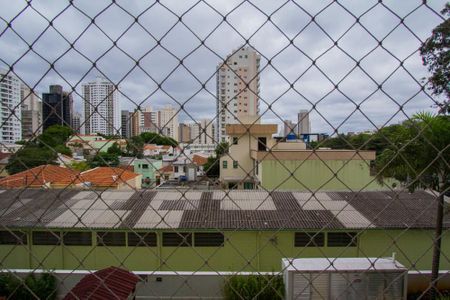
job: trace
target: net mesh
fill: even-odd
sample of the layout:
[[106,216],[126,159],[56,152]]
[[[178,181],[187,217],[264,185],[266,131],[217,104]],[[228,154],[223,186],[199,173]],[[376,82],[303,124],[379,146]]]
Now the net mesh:
[[[445,296],[448,279],[450,241],[447,196],[449,191],[448,48],[448,21],[445,1],[320,1],[133,1],[99,1],[17,1],[0,3],[1,133],[2,166],[0,216],[0,265],[2,269],[0,295],[9,299],[34,298],[89,298],[100,292],[118,300],[129,295],[151,298],[310,299],[401,299],[406,296],[405,271],[414,284],[408,284],[408,297],[427,299]],[[317,258],[314,272],[300,268],[295,258]],[[353,261],[341,259],[359,258],[353,273],[341,271]],[[387,271],[388,262],[402,263]]]

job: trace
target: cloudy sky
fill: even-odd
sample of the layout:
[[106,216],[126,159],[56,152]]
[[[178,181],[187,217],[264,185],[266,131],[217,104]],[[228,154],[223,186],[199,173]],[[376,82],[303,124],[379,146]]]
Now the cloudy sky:
[[[215,117],[216,67],[226,55],[247,42],[261,54],[261,111],[263,121],[281,123],[281,119],[296,119],[296,113],[301,109],[311,110],[312,131],[331,133],[336,127],[340,132],[370,130],[388,123],[397,122],[421,110],[435,111],[432,98],[421,90],[420,80],[428,75],[417,50],[435,26],[443,21],[439,13],[446,1],[432,0],[423,5],[421,1],[349,1],[222,1],[216,0],[194,1],[107,1],[75,0],[71,6],[68,1],[32,1],[28,7],[26,1],[0,0],[0,67],[7,68],[13,66],[16,74],[39,94],[47,90],[49,84],[61,84],[68,90],[81,94],[81,84],[102,74],[121,87],[121,109],[134,109],[136,105],[151,106],[157,109],[168,104],[185,108],[180,113],[180,120],[189,121]],[[75,94],[76,108],[81,111],[81,97]]]

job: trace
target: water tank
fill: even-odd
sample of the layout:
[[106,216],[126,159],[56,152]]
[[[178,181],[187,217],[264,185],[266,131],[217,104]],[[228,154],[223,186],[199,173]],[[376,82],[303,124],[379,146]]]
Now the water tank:
[[406,299],[406,291],[407,269],[393,258],[309,258],[301,259],[283,258],[282,265],[284,271],[283,278],[285,286],[285,291],[286,299],[297,299],[301,300],[318,299],[386,299],[399,300]]
[[292,132],[291,132],[286,136],[286,140],[290,141],[291,140],[296,140],[297,138],[297,136]]

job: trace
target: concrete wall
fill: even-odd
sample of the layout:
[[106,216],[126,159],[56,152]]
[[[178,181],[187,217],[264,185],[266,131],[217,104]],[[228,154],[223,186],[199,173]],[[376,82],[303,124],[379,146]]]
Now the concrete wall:
[[[388,187],[379,184],[374,176],[370,176],[370,172],[369,161],[357,160],[300,160],[296,161],[292,160],[284,160],[280,161],[274,160],[263,160],[259,165],[259,177],[262,187],[269,190],[275,189],[280,190],[297,190],[304,191],[308,189],[314,191],[319,190],[342,190],[347,191],[350,189],[354,191],[365,190],[384,190]],[[394,181],[390,180],[385,183],[391,187]],[[290,176],[292,172],[295,176]]]
[[[136,299],[223,299],[223,288],[228,280],[235,273],[223,272],[183,272],[173,271],[171,272],[133,272],[142,279],[136,286]],[[63,270],[54,270],[52,272],[57,279],[58,285],[57,299],[62,299],[84,276],[93,272],[85,270],[72,272]],[[425,290],[429,285],[430,271],[420,273],[412,271],[408,273],[407,284],[408,293],[417,293]],[[443,290],[450,289],[450,275],[447,270],[440,273],[440,279],[437,287]],[[34,270],[22,269],[20,270],[9,270],[9,272],[13,272],[24,279],[31,272],[37,274],[46,271],[40,269]],[[239,275],[250,275],[251,273],[239,273]],[[255,275],[263,275],[266,273],[252,273]]]
[[[433,231],[416,229],[402,230],[392,230],[370,229],[360,233],[357,247],[294,247],[294,231],[282,231],[278,232],[270,231],[225,231],[225,245],[221,247],[161,247],[161,240],[162,232],[157,232],[158,238],[158,247],[110,247],[95,246],[95,234],[92,235],[93,246],[45,246],[31,245],[30,233],[28,237],[28,246],[0,245],[0,256],[1,268],[20,269],[62,269],[73,270],[100,269],[110,266],[121,266],[136,271],[225,271],[245,271],[249,272],[266,271],[279,271],[281,266],[280,262],[282,257],[294,257],[298,258],[313,257],[389,257],[395,251],[397,260],[411,270],[429,270],[431,267]],[[450,232],[446,231],[442,241],[442,253],[450,253]],[[441,263],[441,269],[450,269],[450,261],[443,256]]]

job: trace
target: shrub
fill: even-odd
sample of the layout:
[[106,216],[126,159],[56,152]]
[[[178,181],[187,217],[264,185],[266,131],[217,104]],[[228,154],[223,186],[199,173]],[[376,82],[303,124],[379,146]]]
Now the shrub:
[[283,299],[284,295],[284,286],[282,277],[277,275],[251,275],[247,276],[239,275],[230,277],[226,283],[224,289],[224,293],[225,299],[231,300],[240,299],[254,299],[260,300]]
[[4,296],[10,299],[37,299],[35,298],[51,300],[56,299],[57,291],[56,278],[50,273],[44,273],[37,277],[32,274],[28,275],[25,279],[21,279],[18,277],[9,273],[0,274],[0,296]]

